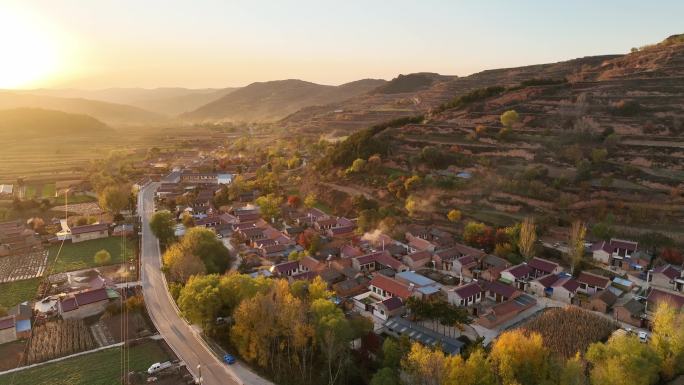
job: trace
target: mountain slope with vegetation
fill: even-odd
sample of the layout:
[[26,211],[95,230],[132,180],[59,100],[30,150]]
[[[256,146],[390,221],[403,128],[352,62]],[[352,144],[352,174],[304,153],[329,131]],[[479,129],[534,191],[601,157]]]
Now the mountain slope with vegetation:
[[[556,64],[487,71],[448,82],[450,87],[460,86],[448,100],[423,111],[404,111],[405,116],[415,116],[414,121],[398,126],[388,126],[382,130],[369,128],[330,148],[320,165],[325,175],[345,180],[345,185],[365,191],[373,190],[378,199],[402,209],[408,207],[410,195],[424,197],[424,205],[411,214],[447,224],[447,213],[454,208],[461,210],[465,219],[505,227],[533,215],[545,230],[566,228],[577,217],[592,225],[591,239],[604,239],[613,235],[630,237],[645,245],[657,234],[684,243],[684,42],[674,40],[638,49],[629,54],[584,58]],[[364,159],[371,152],[379,153],[384,164],[367,175],[348,171],[356,157]],[[418,175],[421,188],[405,191],[397,187],[405,176]],[[463,171],[468,172],[466,179],[456,176]]]
[[99,136],[111,130],[107,125],[92,117],[79,114],[72,114],[59,111],[30,108],[17,108],[19,109],[0,110],[0,136],[7,138],[22,138],[38,136],[45,137],[88,136]]
[[285,80],[253,83],[222,97],[191,112],[180,115],[183,119],[193,121],[209,121],[213,120],[228,121],[263,122],[278,120],[304,107],[316,105],[323,105],[341,101],[370,91],[385,83],[384,80],[369,79],[361,80],[337,86],[322,85],[300,80],[291,79]]

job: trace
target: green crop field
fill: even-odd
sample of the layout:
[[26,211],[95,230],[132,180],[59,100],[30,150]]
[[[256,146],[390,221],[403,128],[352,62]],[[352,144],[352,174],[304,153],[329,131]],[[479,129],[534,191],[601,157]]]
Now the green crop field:
[[[10,374],[0,376],[0,385],[106,385],[121,383],[121,347],[116,347],[40,366]],[[130,356],[129,360],[130,370],[139,372],[146,371],[153,363],[166,361],[170,358],[158,343],[151,341],[130,348]]]
[[[110,237],[108,238],[99,239],[77,243],[65,243],[51,273],[63,272],[84,269],[99,266],[94,260],[94,255],[101,250],[107,250],[111,256],[111,260],[107,265],[122,263],[126,259],[133,256],[133,242],[127,239],[125,253],[122,248],[121,237]],[[50,263],[54,262],[61,245],[57,244],[49,247],[50,259]]]
[[37,291],[39,283],[39,278],[31,279],[7,283],[0,283],[0,305],[6,308],[12,307],[24,301],[33,299]]

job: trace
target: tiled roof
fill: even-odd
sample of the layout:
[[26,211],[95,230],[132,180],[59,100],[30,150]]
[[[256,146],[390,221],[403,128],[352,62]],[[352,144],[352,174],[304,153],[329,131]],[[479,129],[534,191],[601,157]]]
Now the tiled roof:
[[286,272],[295,270],[299,268],[299,261],[290,261],[278,264],[273,267],[276,272],[280,273],[286,273]]
[[655,273],[661,273],[663,274],[671,280],[677,278],[681,276],[681,272],[673,266],[669,264],[665,265],[662,265],[652,271]]
[[89,304],[98,302],[110,299],[107,294],[107,291],[104,287],[99,289],[91,290],[75,294],[74,297],[76,300],[78,306],[83,306]]
[[387,310],[391,311],[399,308],[404,305],[403,304],[402,300],[398,297],[391,297],[387,299],[386,299],[381,302],[385,307]]
[[0,318],[0,330],[3,330],[13,328],[15,325],[15,320],[14,316],[7,316],[9,317]]
[[320,262],[312,257],[307,255],[307,256],[302,257],[299,262],[301,266],[302,266],[312,271],[315,271],[320,269],[325,266]]
[[516,290],[513,286],[498,281],[494,281],[489,284],[487,289],[492,292],[509,298],[515,294]]
[[382,253],[378,254],[376,258],[376,262],[383,265],[391,268],[398,271],[403,267],[406,267],[403,263],[391,256],[388,251],[383,251]]
[[684,308],[684,296],[655,288],[653,288],[646,298],[649,303],[656,304],[659,302],[670,302],[674,306],[681,309]]
[[474,282],[458,287],[452,290],[461,298],[467,298],[473,296],[482,291],[481,287],[477,284],[477,283]]
[[108,224],[103,223],[101,224],[96,224],[81,226],[79,226],[71,228],[71,231],[72,235],[77,235],[81,234],[94,232],[107,231],[108,229]]
[[409,243],[410,246],[418,250],[425,250],[429,248],[434,245],[432,243],[424,239],[416,237],[413,237]]
[[613,249],[609,242],[605,241],[601,241],[592,245],[591,250],[592,252],[601,250],[607,253],[612,253]]
[[581,272],[577,279],[578,283],[584,283],[590,286],[606,288],[610,284],[610,280],[606,277],[586,272]]
[[544,287],[547,288],[552,287],[553,284],[559,279],[558,275],[552,274],[548,274],[536,280],[538,282]]
[[640,302],[637,299],[633,298],[627,302],[623,305],[621,307],[625,308],[629,313],[636,316],[636,315],[640,315],[644,310],[644,304]]
[[618,297],[613,293],[609,290],[602,290],[597,292],[590,298],[599,300],[605,303],[609,306],[610,306],[614,305],[617,301]]
[[485,254],[483,251],[474,248],[458,243],[446,249],[437,252],[436,254],[443,258],[456,257],[466,256],[479,257]]
[[534,269],[542,271],[542,272],[551,273],[558,267],[558,264],[547,260],[535,257],[528,262],[528,266]]
[[571,292],[575,292],[579,287],[579,283],[572,278],[570,277],[564,277],[566,278],[561,278],[552,284],[552,287],[562,287]]
[[635,251],[637,248],[637,243],[632,241],[625,240],[619,239],[610,239],[610,244],[613,249],[617,248],[621,248],[625,249],[629,251]]
[[526,264],[521,264],[509,268],[505,270],[504,271],[504,272],[508,272],[516,278],[520,278],[530,274],[531,270],[531,268]]
[[69,297],[64,299],[61,301],[61,308],[63,312],[68,312],[74,310],[78,308],[78,305],[75,298],[73,297]]
[[392,278],[390,278],[380,274],[376,274],[371,280],[369,284],[384,290],[394,295],[405,299],[411,296],[411,293],[408,287],[405,285]]
[[415,262],[420,261],[427,259],[431,259],[433,254],[429,251],[425,250],[424,251],[420,251],[407,255],[406,257],[410,258],[411,260]]

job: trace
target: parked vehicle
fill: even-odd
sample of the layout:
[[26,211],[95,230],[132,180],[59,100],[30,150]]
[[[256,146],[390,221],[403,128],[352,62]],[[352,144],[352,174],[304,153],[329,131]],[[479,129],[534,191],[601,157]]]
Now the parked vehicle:
[[649,336],[649,335],[647,332],[643,331],[639,331],[638,335],[640,342],[644,343],[648,342]]
[[224,354],[223,361],[226,363],[230,365],[234,364],[236,362],[236,358],[232,355],[230,354],[226,354],[225,356]]
[[165,361],[167,362],[159,363],[155,363],[150,366],[147,371],[150,375],[157,373],[165,369],[170,368],[173,364],[169,361]]

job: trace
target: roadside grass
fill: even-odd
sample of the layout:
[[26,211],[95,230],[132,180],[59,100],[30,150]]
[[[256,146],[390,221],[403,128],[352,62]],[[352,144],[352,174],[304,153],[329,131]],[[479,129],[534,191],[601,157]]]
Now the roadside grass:
[[[111,256],[111,260],[105,265],[110,265],[122,263],[128,258],[133,256],[133,242],[127,239],[125,252],[123,251],[120,237],[110,237],[106,238],[87,241],[73,244],[65,242],[59,258],[51,271],[52,274],[62,272],[85,269],[103,265],[95,263],[94,256],[100,250],[107,250]],[[60,245],[56,244],[49,248],[49,258],[50,264],[54,262],[58,252]]]
[[[0,385],[106,385],[121,383],[121,346],[93,353],[5,375],[0,376]],[[129,366],[131,371],[142,372],[147,370],[153,363],[166,361],[170,358],[159,344],[153,340],[130,348]]]
[[35,185],[27,185],[25,188],[24,195],[25,199],[31,199],[35,197],[36,195],[37,189]]
[[42,186],[42,194],[41,194],[43,198],[54,198],[55,194],[55,183],[47,183]]
[[24,301],[31,300],[36,296],[40,278],[33,278],[26,280],[4,283],[0,283],[0,305],[8,309]]

